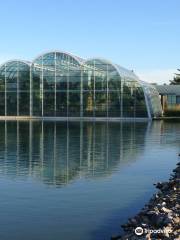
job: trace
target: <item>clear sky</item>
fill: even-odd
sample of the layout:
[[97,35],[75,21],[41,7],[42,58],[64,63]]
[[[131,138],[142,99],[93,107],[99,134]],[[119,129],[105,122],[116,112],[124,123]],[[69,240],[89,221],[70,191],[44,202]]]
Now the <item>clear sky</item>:
[[28,1],[24,0],[5,0],[0,2],[0,63],[12,58],[20,58],[26,60],[31,60],[41,53],[50,50],[62,50],[73,53],[85,58],[90,57],[99,57],[106,58],[127,68],[132,69],[144,80],[152,82],[164,83],[173,78],[173,74],[180,65],[180,0],[32,0]]

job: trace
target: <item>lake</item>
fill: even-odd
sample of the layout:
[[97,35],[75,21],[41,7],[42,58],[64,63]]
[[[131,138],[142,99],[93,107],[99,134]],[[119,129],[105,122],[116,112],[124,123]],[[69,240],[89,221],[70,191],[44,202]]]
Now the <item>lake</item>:
[[120,225],[126,222],[128,218],[136,214],[156,191],[153,183],[168,179],[178,160],[178,154],[180,150],[180,122],[173,123],[163,121],[122,123],[89,123],[85,122],[75,123],[28,121],[6,122],[0,121],[0,239],[5,240],[101,240],[110,239],[111,235],[118,235],[121,231]]

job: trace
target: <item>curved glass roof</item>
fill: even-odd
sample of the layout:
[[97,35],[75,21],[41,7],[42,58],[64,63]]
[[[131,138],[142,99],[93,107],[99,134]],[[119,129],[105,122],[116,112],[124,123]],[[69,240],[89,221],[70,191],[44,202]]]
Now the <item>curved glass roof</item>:
[[38,67],[38,66],[42,68],[43,63],[45,65],[44,67],[49,69],[50,70],[54,71],[55,70],[51,69],[51,65],[54,66],[53,62],[56,58],[57,70],[59,65],[66,67],[69,65],[70,67],[75,68],[83,66],[88,68],[95,67],[98,72],[98,70],[102,73],[106,71],[107,71],[107,64],[108,66],[108,71],[112,74],[116,74],[118,73],[120,77],[125,79],[129,81],[133,81],[135,80],[144,86],[148,86],[149,84],[140,80],[134,72],[125,68],[124,68],[117,64],[115,64],[110,61],[106,59],[100,58],[93,58],[85,60],[85,59],[79,57],[67,52],[55,50],[56,51],[49,51],[39,55],[31,62],[20,60],[11,60],[6,62],[1,65],[0,64],[0,69],[2,73],[7,67],[9,72],[18,66],[19,64],[19,68],[26,66],[29,67],[32,65]]
[[6,62],[1,65],[0,66],[0,71],[1,73],[5,73],[6,70],[7,77],[13,77],[16,73],[18,68],[19,71],[23,71],[30,70],[30,66],[31,64],[32,63],[21,60],[11,60]]
[[69,61],[69,59],[71,63],[78,65],[82,65],[84,61],[82,58],[76,56],[66,52],[60,51],[48,51],[50,52],[46,52],[42,54],[41,54],[32,61],[32,63],[38,63],[39,59],[42,59],[43,57],[43,60],[48,58],[51,59],[49,58],[54,58],[56,55],[57,60],[62,61]]
[[103,71],[107,71],[107,65],[108,67],[108,71],[114,72],[112,71],[117,71],[116,67],[109,61],[105,59],[95,58],[91,58],[93,59],[89,59],[84,62],[85,65],[95,66],[98,69]]
[[0,69],[6,68],[5,67],[5,66],[9,68],[10,68],[16,65],[16,66],[19,65],[20,67],[25,65],[30,67],[31,63],[31,62],[26,61],[22,60],[18,60],[14,59],[16,60],[10,60],[5,62],[0,65]]
[[127,78],[129,80],[135,80],[140,81],[140,79],[135,75],[133,71],[128,70],[122,67],[117,64],[115,64],[110,61],[106,59],[96,58],[91,58],[93,59],[89,59],[83,63],[93,66],[94,65],[98,68],[104,71],[106,71],[107,70],[107,66],[108,64],[108,71],[113,71],[119,74],[121,78]]
[[115,74],[119,74],[121,78],[124,78],[128,80],[128,81],[135,80],[141,84],[143,86],[149,86],[150,84],[146,82],[140,80],[136,74],[132,71],[122,67],[120,65],[112,63],[112,62],[106,59],[100,58],[94,58],[88,59],[86,60],[80,57],[79,57],[67,52],[58,50],[53,50],[55,51],[49,51],[41,54],[35,58],[32,62],[20,60],[11,60],[6,62],[1,65],[0,66],[0,70],[2,73],[5,69],[5,67],[11,72],[15,66],[16,68],[18,63],[19,67],[20,68],[25,66],[29,67],[32,65],[39,66],[37,65],[41,65],[42,68],[42,58],[46,69],[48,65],[48,69],[50,70],[51,66],[55,65],[52,63],[55,58],[56,60],[57,66],[59,65],[63,66],[63,65],[67,67],[69,63],[71,67],[84,66],[90,68],[88,67],[93,67],[94,70],[94,64],[97,71],[98,69],[101,73],[106,71],[107,69],[107,64],[108,66],[108,71]]
[[128,70],[125,68],[124,68],[117,64],[114,64],[118,70],[118,71],[121,76],[122,77],[132,79],[136,79],[137,81],[141,81],[140,80],[134,72],[130,70]]
[[31,63],[27,61],[18,60],[14,60],[8,61],[0,65],[1,70],[2,72],[3,65],[5,68],[5,65],[10,67],[12,65],[17,64],[17,62],[23,64],[23,63],[30,66],[31,65],[42,64],[42,58],[44,62],[45,60],[45,65],[51,65],[49,64],[56,56],[56,60],[58,64],[67,64],[68,61],[72,67],[72,65],[77,66],[94,66],[94,62],[96,66],[96,69],[98,69],[101,71],[106,71],[107,69],[107,64],[108,66],[108,71],[116,73],[118,72],[121,77],[124,78],[128,78],[128,80],[136,80],[143,84],[140,80],[135,74],[134,72],[126,69],[117,64],[115,64],[110,61],[106,59],[97,58],[93,58],[85,60],[85,59],[79,57],[67,52],[56,50],[54,51],[49,51],[41,54],[34,59]]

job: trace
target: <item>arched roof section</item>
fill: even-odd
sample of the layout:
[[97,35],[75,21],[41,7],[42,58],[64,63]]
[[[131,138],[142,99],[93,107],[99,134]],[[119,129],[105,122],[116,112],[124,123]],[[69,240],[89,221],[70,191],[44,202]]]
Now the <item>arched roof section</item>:
[[118,71],[122,78],[123,76],[125,78],[137,80],[139,83],[140,81],[140,80],[135,73],[131,70],[129,70],[120,66],[116,64],[114,64],[118,70]]
[[0,65],[0,73],[5,74],[5,69],[6,71],[7,77],[13,77],[19,69],[19,71],[30,71],[30,67],[31,63],[23,60],[18,60],[14,59],[16,60],[11,60],[7,61]]
[[67,52],[55,50],[56,51],[51,51],[45,52],[37,56],[32,62],[32,64],[37,63],[39,59],[45,58],[49,56],[52,56],[56,54],[56,56],[64,56],[64,58],[69,58],[70,56],[70,60],[71,58],[74,62],[74,64],[81,65],[82,65],[84,61],[83,59],[72,54]]
[[[118,73],[119,74],[121,78],[128,78],[130,80],[135,80],[139,82],[140,82],[138,77],[133,73],[135,72],[126,69],[118,65],[113,63],[109,60],[100,58],[93,58],[89,59],[86,59],[88,60],[84,62],[86,63],[84,64],[93,66],[95,62],[96,68],[99,64],[99,68],[102,70],[107,70],[107,65],[111,66],[110,67],[110,69],[108,66],[108,70],[113,72],[113,71]],[[104,64],[104,69],[103,67]]]
[[89,58],[91,59],[87,59],[84,63],[85,65],[94,67],[95,65],[96,69],[98,69],[102,71],[107,71],[107,64],[108,66],[108,71],[112,72],[115,71],[113,72],[118,72],[118,69],[116,69],[116,66],[111,62],[105,59],[99,58]]
[[11,67],[15,65],[19,65],[18,64],[21,66],[26,66],[30,68],[31,63],[27,61],[15,59],[11,60],[9,60],[5,62],[0,65],[0,69],[4,68],[6,66],[7,67]]

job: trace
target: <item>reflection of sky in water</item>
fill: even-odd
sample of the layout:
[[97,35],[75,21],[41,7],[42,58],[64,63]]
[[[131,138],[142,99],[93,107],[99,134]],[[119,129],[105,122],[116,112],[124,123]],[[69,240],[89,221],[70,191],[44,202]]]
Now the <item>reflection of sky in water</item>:
[[147,201],[154,190],[152,183],[156,181],[167,179],[176,162],[180,144],[180,123],[165,123],[161,122],[145,123],[81,123],[23,122],[0,122],[0,187],[1,191],[0,206],[0,223],[3,229],[0,233],[0,239],[6,240],[13,239],[36,239],[40,240],[73,239],[109,239],[110,235],[119,231],[119,227],[125,219],[136,212]]

